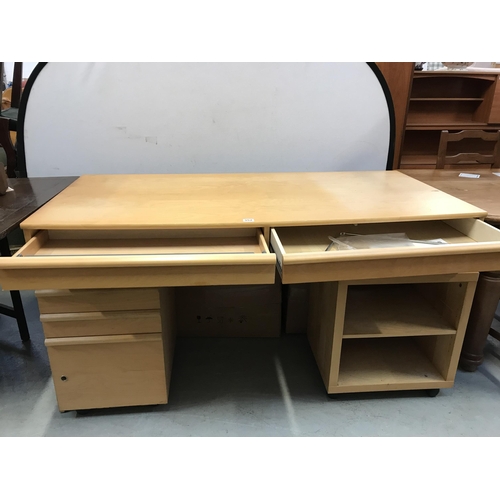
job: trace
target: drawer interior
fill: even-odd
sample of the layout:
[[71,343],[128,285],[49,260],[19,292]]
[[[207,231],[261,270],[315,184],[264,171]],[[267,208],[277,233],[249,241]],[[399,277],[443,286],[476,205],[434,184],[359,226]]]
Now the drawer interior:
[[275,253],[282,281],[287,284],[295,283],[374,279],[447,274],[452,273],[474,273],[498,268],[500,261],[500,231],[479,219],[463,219],[371,223],[359,224],[294,227],[280,227],[271,229],[271,244]]
[[136,255],[168,255],[249,254],[270,253],[260,229],[252,229],[230,230],[140,231],[40,231],[21,249],[13,256],[63,256]]
[[330,246],[331,241],[329,237],[337,238],[352,235],[365,235],[404,234],[413,242],[413,246],[421,246],[423,241],[441,239],[450,244],[465,244],[477,241],[470,236],[468,229],[465,233],[446,221],[417,221],[413,222],[378,223],[319,226],[293,227],[276,228],[276,231],[284,253],[303,253],[333,251],[338,251],[334,245]]
[[200,286],[252,284],[272,284],[275,278],[276,257],[271,253],[260,227],[242,230],[235,230],[129,231],[61,231],[40,230],[11,258],[4,260],[0,266],[0,279],[4,289],[22,290],[27,289],[62,289],[151,288],[178,286]]

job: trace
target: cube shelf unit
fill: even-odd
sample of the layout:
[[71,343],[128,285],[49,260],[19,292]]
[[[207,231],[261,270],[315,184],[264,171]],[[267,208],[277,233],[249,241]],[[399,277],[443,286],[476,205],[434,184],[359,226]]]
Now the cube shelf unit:
[[[441,131],[480,130],[495,131],[500,129],[500,85],[498,81],[500,73],[445,70],[441,71],[415,72],[410,95],[401,160],[401,168],[435,168]],[[477,138],[459,142],[460,152],[472,152],[491,154],[492,145]],[[455,144],[450,146],[450,152],[457,148]]]
[[311,283],[308,337],[328,394],[376,391],[419,389],[432,390],[449,387],[453,385],[466,326],[478,276],[476,272],[463,274],[390,280]]

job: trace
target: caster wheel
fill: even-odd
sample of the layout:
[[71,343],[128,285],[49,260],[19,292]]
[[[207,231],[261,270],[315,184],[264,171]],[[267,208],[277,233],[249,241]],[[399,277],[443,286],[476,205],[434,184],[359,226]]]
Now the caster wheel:
[[441,389],[427,389],[426,392],[427,396],[430,397],[435,397],[439,394],[440,390]]
[[338,395],[336,394],[328,394],[327,392],[327,395],[328,399],[332,400],[336,400],[338,399]]
[[89,409],[85,410],[76,410],[76,414],[79,416],[85,416],[89,414],[91,410],[87,410]]

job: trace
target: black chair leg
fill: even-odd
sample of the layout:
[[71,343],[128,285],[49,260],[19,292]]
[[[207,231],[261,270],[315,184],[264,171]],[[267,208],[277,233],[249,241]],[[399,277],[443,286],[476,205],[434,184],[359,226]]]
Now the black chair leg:
[[[10,293],[13,306],[12,308],[5,306],[0,306],[0,313],[13,317],[16,319],[22,342],[26,342],[30,341],[30,337],[27,323],[20,293],[19,291],[11,291]],[[10,248],[6,237],[0,240],[0,248],[2,257],[7,257],[11,256]]]
[[30,337],[27,323],[20,293],[19,291],[11,291],[10,293],[14,311],[15,311],[15,316],[22,341],[26,342],[30,341]]

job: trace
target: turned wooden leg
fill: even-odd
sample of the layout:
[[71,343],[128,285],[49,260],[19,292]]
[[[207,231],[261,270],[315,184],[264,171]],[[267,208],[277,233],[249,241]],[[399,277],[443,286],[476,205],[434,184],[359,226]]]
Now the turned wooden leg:
[[497,307],[500,299],[500,271],[486,272],[480,274],[476,291],[465,336],[460,359],[460,367],[466,371],[475,371],[479,365],[483,362],[483,352],[494,316]]

